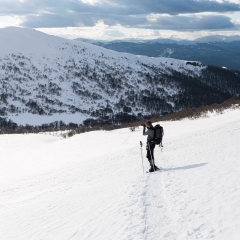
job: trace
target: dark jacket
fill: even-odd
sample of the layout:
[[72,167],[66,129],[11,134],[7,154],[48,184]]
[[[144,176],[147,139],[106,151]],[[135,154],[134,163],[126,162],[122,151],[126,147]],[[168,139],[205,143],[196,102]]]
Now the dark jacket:
[[148,141],[150,141],[154,139],[154,129],[153,128],[149,128],[146,132],[146,127],[144,127],[143,130],[143,135],[147,135],[148,136],[147,140],[148,138]]

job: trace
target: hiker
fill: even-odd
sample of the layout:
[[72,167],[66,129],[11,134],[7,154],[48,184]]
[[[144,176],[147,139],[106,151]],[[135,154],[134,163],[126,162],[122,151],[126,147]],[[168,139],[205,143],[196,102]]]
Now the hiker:
[[[150,164],[150,167],[149,172],[153,172],[159,169],[155,164],[154,159],[154,152],[155,144],[154,139],[155,135],[155,131],[151,122],[152,121],[147,121],[146,124],[142,124],[143,128],[143,135],[147,135],[148,136],[147,141],[147,149],[146,147],[147,153],[147,157]],[[148,129],[146,132],[146,128]]]

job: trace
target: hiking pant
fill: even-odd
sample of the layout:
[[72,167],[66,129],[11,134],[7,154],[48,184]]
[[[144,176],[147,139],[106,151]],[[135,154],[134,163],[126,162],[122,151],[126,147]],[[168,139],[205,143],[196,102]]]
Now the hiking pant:
[[154,161],[154,152],[155,144],[153,143],[154,144],[150,144],[148,145],[147,143],[147,156],[145,157],[147,157],[150,164],[152,167],[152,160],[153,162],[153,166],[155,164]]

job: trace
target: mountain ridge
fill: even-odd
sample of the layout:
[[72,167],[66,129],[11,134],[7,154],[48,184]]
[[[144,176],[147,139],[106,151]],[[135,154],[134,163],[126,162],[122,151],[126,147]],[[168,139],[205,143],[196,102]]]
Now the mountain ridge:
[[215,65],[221,67],[226,67],[232,69],[240,70],[240,36],[229,37],[225,36],[212,36],[210,37],[201,38],[192,41],[188,40],[157,39],[151,40],[133,40],[101,41],[97,41],[86,39],[81,39],[81,41],[88,42],[109,49],[120,52],[124,52],[139,55],[143,55],[151,57],[168,57],[182,60],[183,59],[187,61],[200,61],[207,65]]
[[48,121],[57,118],[61,120],[69,114],[68,122],[72,121],[74,115],[79,114],[79,123],[87,119],[91,119],[101,124],[105,122],[117,124],[134,120],[147,115],[156,114],[160,115],[167,112],[177,111],[191,107],[197,107],[215,102],[219,103],[238,93],[240,88],[239,72],[205,65],[197,61],[185,61],[162,57],[154,58],[143,56],[138,56],[126,53],[120,53],[87,43],[50,36],[32,29],[14,28],[0,29],[0,44],[4,50],[0,52],[0,117],[11,118],[16,122],[25,116],[25,123],[32,124],[29,115],[49,117]]
[[207,36],[194,39],[195,40],[183,39],[177,38],[177,39],[169,38],[165,38],[145,39],[140,39],[128,38],[124,39],[108,40],[101,40],[82,38],[76,38],[75,40],[83,41],[84,42],[95,43],[100,42],[104,43],[119,42],[124,42],[143,43],[152,43],[156,42],[161,43],[171,43],[186,44],[204,43],[219,42],[229,42],[240,41],[240,36],[238,35],[231,36],[219,35],[214,35],[212,36]]

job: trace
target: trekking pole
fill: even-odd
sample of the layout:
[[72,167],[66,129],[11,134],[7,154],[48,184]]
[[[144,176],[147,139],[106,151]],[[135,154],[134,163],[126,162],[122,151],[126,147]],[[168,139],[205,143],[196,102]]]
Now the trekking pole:
[[144,171],[143,160],[142,149],[142,145],[143,145],[141,141],[140,142],[141,153],[142,159],[142,163],[143,173],[144,175]]
[[149,143],[150,142],[147,142],[149,150],[151,157],[152,165],[155,172],[155,164],[154,164],[151,150]]

